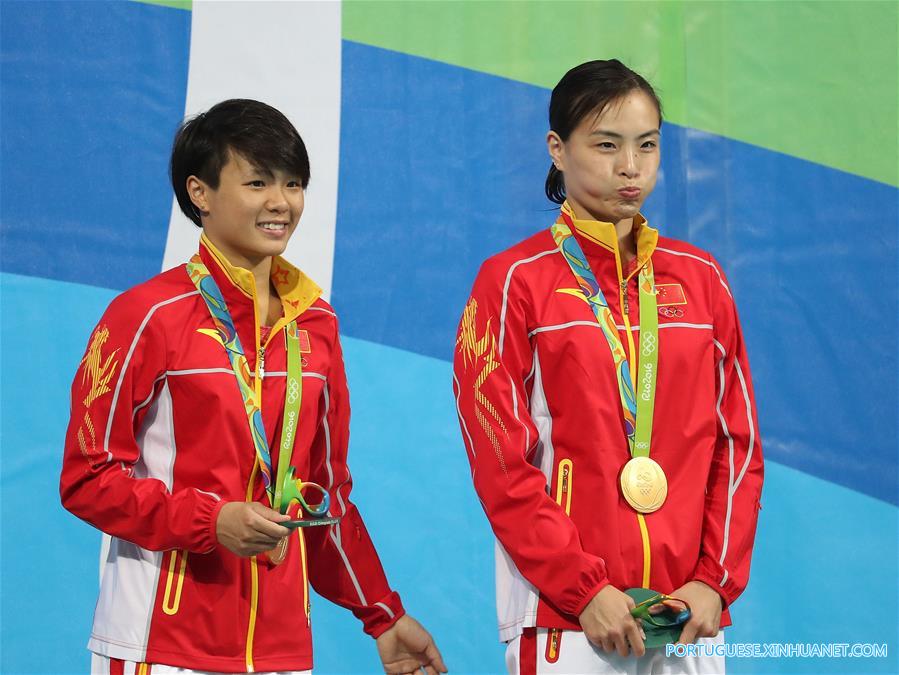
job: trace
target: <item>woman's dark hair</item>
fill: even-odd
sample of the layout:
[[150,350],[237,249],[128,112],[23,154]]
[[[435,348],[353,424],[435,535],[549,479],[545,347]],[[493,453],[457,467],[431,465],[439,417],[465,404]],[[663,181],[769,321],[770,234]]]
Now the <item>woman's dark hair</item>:
[[[642,91],[655,103],[659,113],[659,125],[662,121],[662,108],[661,103],[653,88],[643,77],[615,59],[590,61],[577,66],[566,73],[552,91],[549,112],[550,130],[555,131],[564,142],[588,114],[600,115],[614,102],[619,100],[634,90]],[[563,173],[551,164],[544,188],[548,199],[558,204],[563,203],[566,196]]]
[[278,110],[264,103],[248,99],[230,99],[217,104],[207,111],[185,121],[175,135],[170,162],[170,177],[177,200],[183,213],[197,225],[201,226],[200,214],[188,195],[186,183],[189,176],[195,175],[214,189],[218,188],[221,170],[228,160],[228,153],[233,150],[260,169],[284,171],[299,177],[303,188],[307,187],[310,176],[309,160],[305,144],[291,122]]

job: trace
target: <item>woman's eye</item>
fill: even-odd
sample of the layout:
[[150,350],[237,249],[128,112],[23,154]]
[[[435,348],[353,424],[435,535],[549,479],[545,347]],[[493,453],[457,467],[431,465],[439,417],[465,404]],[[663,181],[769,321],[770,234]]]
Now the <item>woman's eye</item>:
[[255,188],[261,188],[265,186],[264,182],[261,180],[254,180],[247,183],[247,185],[248,185]]
[[614,149],[615,145],[613,143],[609,142],[601,142],[597,144],[597,148],[598,147],[602,149]]
[[655,141],[645,141],[641,147],[645,149],[652,149],[657,147],[657,142]]
[[292,188],[296,188],[301,187],[301,184],[297,181],[290,181],[287,183],[287,187]]

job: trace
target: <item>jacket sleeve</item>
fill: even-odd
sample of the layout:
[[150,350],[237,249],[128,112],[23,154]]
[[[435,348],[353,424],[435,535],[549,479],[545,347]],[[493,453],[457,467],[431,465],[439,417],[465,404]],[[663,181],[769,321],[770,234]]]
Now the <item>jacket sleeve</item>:
[[533,354],[528,335],[529,309],[524,286],[509,268],[490,260],[481,268],[458,329],[454,361],[454,390],[463,438],[468,454],[474,486],[497,539],[520,571],[551,603],[564,612],[576,616],[608,582],[604,560],[583,550],[577,529],[561,507],[548,494],[546,475],[529,461],[538,443],[538,431],[529,413],[525,381],[532,370]]
[[172,491],[171,477],[166,481],[147,477],[147,463],[143,460],[139,432],[143,419],[164,382],[166,355],[164,335],[152,317],[153,312],[126,294],[114,300],[91,335],[84,357],[78,367],[71,390],[71,415],[66,435],[60,483],[60,494],[63,506],[78,517],[108,534],[134,543],[148,550],[184,549],[199,553],[211,551],[216,545],[215,522],[223,501],[216,495],[191,488]]
[[350,413],[349,398],[341,346],[335,330],[334,350],[325,389],[323,416],[312,445],[310,479],[328,490],[331,502],[330,514],[340,516],[340,521],[333,526],[306,528],[305,533],[308,548],[310,580],[315,590],[325,598],[348,609],[363,622],[363,631],[376,638],[392,626],[405,612],[398,593],[391,591],[379,558],[359,512],[350,499],[352,479],[347,463]]
[[716,589],[728,606],[742,593],[748,581],[763,479],[763,459],[752,385],[746,350],[735,306],[726,279],[715,261],[711,261],[714,266],[710,271],[716,356],[717,438],[707,486],[700,557],[692,577]]

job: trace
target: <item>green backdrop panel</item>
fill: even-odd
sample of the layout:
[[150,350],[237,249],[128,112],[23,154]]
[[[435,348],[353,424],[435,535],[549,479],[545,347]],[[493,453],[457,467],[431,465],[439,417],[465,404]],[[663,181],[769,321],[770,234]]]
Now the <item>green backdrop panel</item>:
[[771,149],[897,186],[897,3],[866,1],[808,2],[563,2],[552,1],[490,2],[345,0],[343,7],[343,39],[399,51],[551,88],[568,68],[589,59],[618,57],[648,77],[659,89],[669,121]]

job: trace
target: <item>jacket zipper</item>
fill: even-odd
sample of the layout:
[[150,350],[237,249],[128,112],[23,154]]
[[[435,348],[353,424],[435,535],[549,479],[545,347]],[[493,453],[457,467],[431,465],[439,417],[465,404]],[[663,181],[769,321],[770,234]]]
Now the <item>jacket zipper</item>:
[[[248,618],[246,643],[245,648],[245,661],[248,672],[254,672],[253,655],[253,644],[256,620],[258,599],[258,561],[256,555],[249,558],[250,566],[250,579],[251,583],[250,596],[250,608]],[[258,469],[258,459],[254,461],[247,489],[246,500],[249,503],[253,497],[253,489]]]
[[[259,585],[257,556],[249,557],[251,582],[250,595],[250,604],[247,628],[246,649],[245,653],[247,672],[253,672],[254,668],[253,659],[253,644],[258,606]],[[253,302],[256,345],[258,356],[254,385],[258,405],[261,411],[262,401],[262,381],[264,374],[265,345],[261,345],[259,328],[260,324],[255,282],[251,288],[251,298]],[[309,615],[309,589],[304,537],[300,531],[301,550],[305,593],[304,597],[306,605],[307,623]],[[247,487],[246,498],[247,503],[253,499],[253,489],[259,467],[258,458],[254,458],[252,469]],[[270,334],[268,342],[273,335],[280,330],[291,320],[286,314],[277,321]],[[182,561],[182,570],[186,565],[186,559],[187,551],[183,551],[185,555]],[[169,565],[174,567],[174,557]],[[181,593],[179,584],[176,593]]]
[[[250,564],[250,603],[245,650],[245,661],[248,672],[254,672],[253,646],[256,620],[258,609],[259,583],[258,560],[256,556],[251,556],[249,560]],[[261,344],[255,292],[253,297],[254,307],[254,326],[256,333],[256,343],[258,347],[256,369],[254,380],[254,388],[256,396],[256,402],[261,413],[262,407],[262,383],[264,375],[264,368],[265,346]],[[253,490],[260,460],[255,456],[246,494],[246,502],[253,501]]]
[[[247,671],[253,673],[253,648],[259,591],[258,564],[257,556],[250,557],[251,576],[250,608],[245,652]],[[275,325],[270,333],[268,342],[258,348],[257,373],[254,381],[258,405],[262,410],[262,384],[264,376],[265,356],[266,348],[279,324]],[[304,600],[304,608],[307,619],[307,626],[311,624],[311,619],[308,576],[305,541],[301,530],[298,535],[301,550],[301,561],[303,578]],[[258,458],[254,462],[247,490],[247,501],[252,500],[253,489],[258,468]],[[259,335],[257,327],[257,340]]]
[[[628,281],[639,269],[639,264],[627,278],[623,278],[620,254],[616,248],[615,254],[616,258],[616,268],[619,280],[620,304],[627,342],[627,353],[631,382],[636,391],[636,364],[635,359],[636,351],[629,316]],[[641,584],[645,589],[649,587],[651,564],[651,552],[648,528],[644,515],[640,513],[636,513],[637,520],[641,538],[643,553],[643,566]]]

